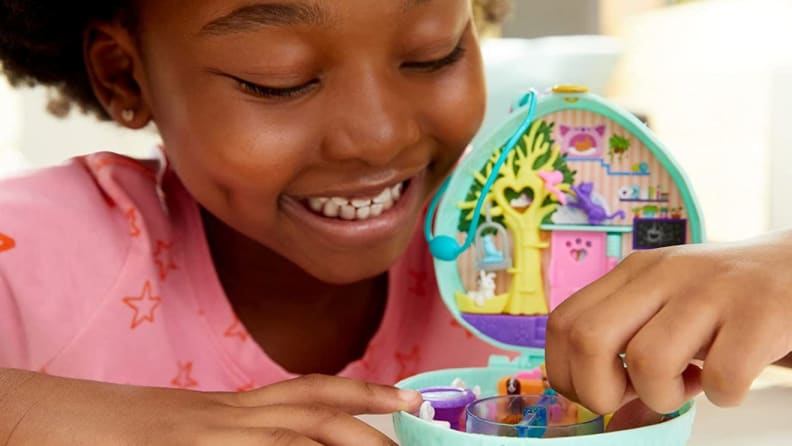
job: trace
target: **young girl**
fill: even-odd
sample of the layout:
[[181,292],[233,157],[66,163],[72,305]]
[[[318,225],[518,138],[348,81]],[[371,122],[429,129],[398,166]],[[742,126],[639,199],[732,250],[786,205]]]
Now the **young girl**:
[[[349,414],[415,410],[421,399],[415,394],[379,385],[428,369],[484,364],[492,350],[454,325],[436,292],[425,242],[413,231],[427,198],[447,175],[482,121],[484,97],[481,63],[468,0],[292,0],[100,1],[84,3],[0,1],[0,59],[11,80],[54,85],[77,106],[134,130],[154,122],[163,140],[163,161],[139,161],[104,152],[0,183],[0,358],[0,438],[8,444],[389,444],[389,440]],[[618,324],[580,324],[579,314],[599,314],[592,301],[621,301],[615,291],[630,281],[638,259],[571,302],[553,322],[548,348],[550,380],[568,393],[600,409],[630,396],[609,362],[583,361],[620,351],[618,327],[652,325],[641,311],[624,312]],[[781,257],[766,259],[761,247],[749,252],[751,261],[733,261],[743,253],[692,248],[661,256],[663,277],[677,277],[695,261],[715,278],[724,261],[731,265],[730,281],[756,270],[770,270]],[[723,305],[702,310],[720,323],[750,321],[761,316]],[[593,326],[611,343],[603,350],[581,348],[580,334]],[[574,372],[581,363],[605,381],[602,397]],[[628,351],[629,370],[646,370],[651,348]],[[652,291],[658,307],[680,295],[667,282]],[[690,329],[700,316],[682,306],[673,322]],[[654,393],[631,376],[635,390],[651,404]],[[676,345],[687,360],[694,355],[683,337]],[[720,295],[705,293],[703,301],[729,302]],[[761,285],[784,283],[773,275],[764,275]],[[768,288],[780,309],[783,292]],[[718,377],[736,365],[719,363]]]
[[[0,438],[15,444],[75,443],[250,444],[385,444],[388,439],[346,413],[415,410],[419,396],[365,383],[390,383],[424,370],[486,363],[492,349],[456,325],[436,292],[429,253],[414,229],[427,199],[449,172],[481,123],[485,103],[481,61],[468,0],[332,1],[101,1],[86,3],[8,1],[1,2],[0,58],[11,80],[55,85],[78,106],[134,130],[154,122],[163,140],[164,162],[141,162],[104,152],[0,183],[0,367],[31,371],[0,371]],[[317,373],[336,376],[288,380],[294,376]],[[209,391],[162,390],[154,386]]]

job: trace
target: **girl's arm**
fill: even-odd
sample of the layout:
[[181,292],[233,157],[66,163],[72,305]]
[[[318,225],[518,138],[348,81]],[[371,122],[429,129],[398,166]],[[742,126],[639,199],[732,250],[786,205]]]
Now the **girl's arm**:
[[268,445],[313,446],[331,444],[393,445],[387,437],[353,416],[362,413],[386,413],[402,410],[417,410],[421,397],[413,392],[403,394],[394,388],[334,377],[308,376],[243,393],[210,393],[171,389],[137,387],[68,379],[12,369],[0,369],[0,443],[10,446],[25,445],[136,444],[159,445]]

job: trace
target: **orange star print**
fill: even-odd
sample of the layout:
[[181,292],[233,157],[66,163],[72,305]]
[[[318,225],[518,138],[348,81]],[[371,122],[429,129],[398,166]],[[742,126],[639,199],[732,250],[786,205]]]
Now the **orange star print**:
[[405,353],[401,352],[397,352],[395,355],[399,368],[399,374],[397,378],[397,382],[417,373],[417,366],[420,355],[420,350],[418,346],[414,346],[411,350]]
[[161,300],[159,296],[154,296],[151,289],[151,285],[150,281],[146,281],[140,296],[136,297],[125,297],[122,299],[125,304],[134,310],[134,314],[132,320],[130,328],[133,330],[146,321],[153,323],[154,321],[155,310],[159,307]]
[[154,254],[155,263],[158,267],[161,280],[166,280],[170,271],[178,269],[177,265],[174,262],[172,255],[172,243],[167,243],[158,239]]
[[134,208],[130,208],[126,213],[127,218],[130,226],[130,230],[129,235],[133,237],[137,237],[141,235],[141,230],[139,226],[137,220],[137,213]]
[[177,363],[178,368],[178,372],[176,376],[171,380],[171,384],[177,387],[186,389],[191,388],[198,386],[198,382],[192,377],[192,371],[193,365],[192,360],[184,363],[180,362]]
[[249,335],[241,324],[239,320],[235,317],[231,325],[225,330],[224,336],[229,338],[236,337],[242,341],[246,341]]
[[0,252],[12,250],[16,245],[15,240],[12,238],[2,233],[0,233]]
[[459,323],[459,321],[453,318],[450,321],[450,325],[455,328],[463,330],[465,335],[467,339],[471,339],[473,338],[473,334],[463,326]]
[[255,383],[251,381],[245,384],[238,387],[237,387],[236,391],[239,392],[244,392],[252,390],[254,390],[256,387]]

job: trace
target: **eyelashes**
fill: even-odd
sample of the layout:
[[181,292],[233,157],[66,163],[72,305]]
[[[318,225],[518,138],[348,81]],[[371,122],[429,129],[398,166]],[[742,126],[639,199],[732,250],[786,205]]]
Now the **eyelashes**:
[[[274,87],[266,86],[243,80],[244,79],[234,78],[238,83],[240,89],[247,94],[257,97],[275,100],[286,100],[300,97],[308,93],[318,86],[321,81],[317,78],[313,79],[305,83],[299,85],[288,87]],[[405,62],[400,67],[406,70],[423,73],[433,73],[455,64],[463,58],[465,54],[465,50],[460,43],[447,55],[439,59],[415,62]]]
[[280,87],[269,87],[260,85],[239,79],[237,79],[240,89],[244,92],[254,96],[275,99],[285,99],[298,97],[310,91],[315,86],[319,85],[319,80],[315,79],[300,85],[282,88]]
[[407,62],[402,64],[402,68],[426,72],[433,72],[454,64],[462,59],[465,54],[465,50],[460,43],[458,44],[451,53],[439,59],[421,62]]

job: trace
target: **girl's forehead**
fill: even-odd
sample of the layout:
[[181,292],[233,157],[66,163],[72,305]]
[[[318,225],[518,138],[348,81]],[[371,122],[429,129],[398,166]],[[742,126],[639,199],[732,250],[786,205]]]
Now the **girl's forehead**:
[[419,51],[437,53],[456,43],[470,20],[470,0],[254,0],[204,0],[161,2],[154,0],[146,0],[140,13],[141,29],[147,52],[158,46],[198,55],[207,50],[229,51],[227,45],[234,45],[237,51],[244,49],[276,52],[288,49],[292,53],[277,61],[298,58],[300,51],[317,50],[328,56],[367,50],[408,52]]
[[193,28],[194,33],[204,35],[238,33],[254,31],[263,27],[324,27],[343,26],[346,22],[373,21],[407,19],[417,14],[450,15],[457,14],[462,9],[468,9],[470,0],[258,0],[254,1],[234,0],[197,0],[174,2],[162,2],[155,0],[149,0],[144,3],[144,12],[151,11],[160,18],[167,17],[169,21],[177,20]]

